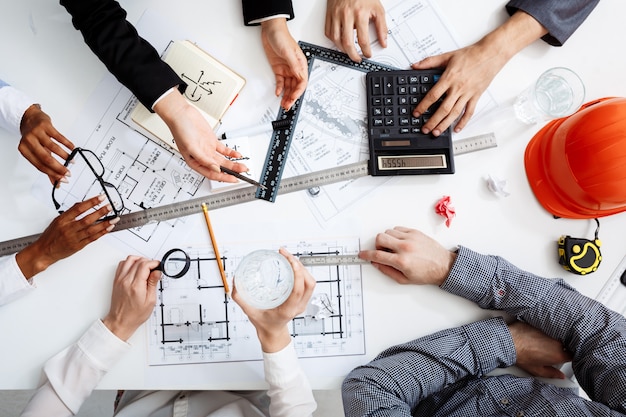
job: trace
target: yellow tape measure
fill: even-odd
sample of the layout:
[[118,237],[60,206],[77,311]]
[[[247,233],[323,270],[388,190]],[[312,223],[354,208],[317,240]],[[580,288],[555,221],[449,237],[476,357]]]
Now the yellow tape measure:
[[602,259],[600,250],[601,242],[598,237],[599,227],[599,221],[596,219],[597,226],[594,239],[592,240],[581,238],[576,238],[569,236],[561,236],[558,241],[558,245],[559,263],[568,271],[580,275],[591,273],[596,271]]

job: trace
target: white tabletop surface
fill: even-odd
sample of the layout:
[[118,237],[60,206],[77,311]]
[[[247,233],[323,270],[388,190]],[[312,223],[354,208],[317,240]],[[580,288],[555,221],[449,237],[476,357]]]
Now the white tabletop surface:
[[[476,127],[477,133],[496,132],[498,148],[456,157],[456,174],[449,176],[408,176],[395,179],[352,206],[329,225],[317,228],[319,236],[358,235],[363,248],[372,247],[376,233],[400,225],[418,228],[450,248],[460,243],[481,252],[501,255],[521,267],[543,276],[561,277],[587,295],[594,298],[624,255],[625,213],[601,219],[602,263],[597,272],[585,277],[569,274],[557,264],[556,239],[563,234],[591,238],[596,224],[591,221],[555,219],[538,204],[527,183],[523,162],[524,147],[540,125],[527,126],[510,119],[507,123],[486,121]],[[114,267],[127,255],[105,241],[98,241],[37,276],[37,291],[0,309],[0,389],[34,388],[38,383],[41,367],[48,358],[77,339],[93,321],[107,312]],[[69,15],[55,2],[40,0],[17,1],[3,0],[1,7],[0,77],[36,98],[61,132],[69,130],[106,71],[71,25]],[[620,40],[626,39],[626,3],[618,0],[603,0],[562,49],[538,41],[512,59],[494,80],[489,90],[497,101],[505,104],[545,70],[556,65],[573,68],[585,82],[588,99],[610,96],[626,96],[626,62]],[[367,354],[361,360],[365,363],[386,347],[448,327],[458,325],[491,315],[466,301],[431,287],[401,287],[367,265],[363,270]],[[174,24],[192,29],[201,44],[223,43],[243,45],[227,62],[255,84],[246,88],[228,116],[245,119],[247,106],[271,101],[274,79],[262,52],[258,28],[243,28],[239,2],[121,0],[132,22],[136,22],[147,8],[172,19]],[[51,207],[33,197],[29,189],[41,175],[16,152],[18,138],[0,130],[1,209],[0,241],[41,232],[56,214]],[[99,389],[132,388],[251,388],[264,386],[261,379],[221,382],[202,377],[202,373],[228,372],[228,366],[247,366],[241,364],[196,366],[190,374],[185,365],[164,371],[170,383],[162,384],[148,377],[145,350],[145,336],[142,328],[130,341],[135,347],[101,382]],[[255,202],[214,211],[212,218],[217,235],[229,233],[228,225],[266,219],[283,226],[274,231],[276,239],[298,237],[298,224],[316,225],[316,221],[298,194],[280,195],[276,203]],[[476,3],[457,0],[439,0],[440,7],[463,43],[473,42],[506,19],[503,0]],[[323,32],[325,2],[295,1],[296,19],[288,24],[296,39],[331,47]],[[457,212],[450,228],[434,213],[433,204],[444,195],[450,195]],[[487,189],[485,179],[489,173],[507,180],[510,197],[496,197]],[[310,373],[313,388],[338,388],[342,378]]]

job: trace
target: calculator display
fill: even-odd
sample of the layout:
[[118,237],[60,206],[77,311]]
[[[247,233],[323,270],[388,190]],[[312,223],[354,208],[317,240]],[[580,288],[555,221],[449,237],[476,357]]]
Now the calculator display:
[[428,169],[445,168],[447,167],[445,155],[406,155],[402,156],[378,156],[378,170],[384,170],[421,169]]

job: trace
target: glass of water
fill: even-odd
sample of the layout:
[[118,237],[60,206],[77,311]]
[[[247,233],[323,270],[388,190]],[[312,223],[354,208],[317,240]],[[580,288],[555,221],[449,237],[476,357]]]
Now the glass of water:
[[542,121],[569,116],[578,110],[584,101],[585,89],[583,82],[577,74],[568,68],[556,67],[546,71],[537,79],[535,83],[522,92],[515,100],[514,109],[516,117],[521,121],[528,124],[532,124]]
[[294,280],[294,273],[288,260],[277,251],[267,250],[257,250],[246,255],[235,269],[234,280],[237,291],[246,303],[256,308],[263,309],[270,309],[281,305],[289,296],[293,290]]

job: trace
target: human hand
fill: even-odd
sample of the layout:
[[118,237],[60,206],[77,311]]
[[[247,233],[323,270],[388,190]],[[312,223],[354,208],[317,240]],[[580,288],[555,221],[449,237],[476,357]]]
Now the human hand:
[[306,59],[300,47],[290,34],[285,18],[274,18],[261,23],[261,33],[262,43],[269,63],[275,75],[276,85],[275,92],[276,96],[284,95],[280,104],[285,110],[289,110],[298,98],[302,95],[306,88],[308,77],[308,68]]
[[102,321],[117,337],[125,341],[131,337],[139,326],[147,320],[154,308],[156,301],[156,287],[161,277],[161,272],[154,270],[159,265],[159,261],[147,259],[135,256],[128,256],[126,260],[120,262],[117,268],[113,285],[110,310]]
[[96,222],[101,218],[112,211],[112,207],[108,204],[81,218],[76,219],[106,201],[105,195],[100,195],[75,204],[68,210],[56,217],[36,241],[18,253],[16,259],[19,267],[27,279],[44,270],[54,263],[73,254],[112,230],[120,218],[115,218],[108,221]]
[[515,365],[534,376],[540,377],[565,379],[565,374],[555,367],[572,360],[572,354],[566,351],[562,343],[548,336],[539,330],[523,322],[516,321],[508,325],[510,333],[512,337],[516,352],[517,361]]
[[325,25],[325,35],[330,39],[355,62],[361,62],[361,58],[358,53],[354,44],[354,30],[356,29],[358,42],[364,56],[368,58],[372,56],[369,37],[369,25],[370,21],[374,22],[378,39],[382,47],[387,47],[387,28],[384,8],[379,0],[327,0],[327,5]]
[[460,132],[470,120],[475,111],[478,101],[493,79],[508,60],[504,55],[484,46],[481,41],[468,47],[440,55],[429,57],[412,65],[413,69],[446,68],[440,78],[418,104],[414,110],[413,114],[416,118],[425,113],[436,101],[442,100],[439,107],[421,129],[426,134],[432,132],[433,136],[438,136],[450,126],[461,115],[454,128],[454,132]]
[[276,308],[265,310],[255,308],[246,304],[240,297],[235,285],[232,294],[232,298],[239,305],[255,327],[263,351],[267,353],[273,353],[281,350],[290,343],[291,339],[287,325],[294,317],[304,311],[313,292],[316,282],[299,260],[282,247],[279,252],[287,258],[294,272],[294,286],[292,292],[285,302]]
[[239,180],[234,176],[220,172],[220,165],[238,172],[246,172],[248,169],[244,164],[232,161],[226,158],[242,158],[240,153],[227,147],[218,140],[214,132],[198,110],[187,102],[179,91],[176,89],[169,94],[162,98],[154,107],[155,112],[159,115],[168,126],[173,136],[177,146],[186,163],[198,173],[212,180],[235,183]]
[[462,114],[454,129],[455,133],[461,131],[472,117],[480,97],[503,66],[518,52],[548,32],[534,17],[522,11],[518,10],[505,22],[473,45],[451,52],[427,58],[411,66],[415,69],[446,68],[438,81],[415,108],[413,113],[415,117],[425,113],[430,106],[443,97],[443,100],[437,110],[423,126],[422,131],[438,136],[446,129]]
[[22,136],[18,148],[19,152],[34,166],[40,171],[47,175],[53,184],[57,181],[61,181],[67,176],[69,176],[69,170],[60,162],[51,155],[54,153],[64,161],[70,154],[59,145],[60,144],[64,146],[71,151],[76,146],[55,129],[51,121],[51,119],[46,113],[42,111],[39,105],[33,103],[25,112],[22,118],[20,126],[20,131]]
[[441,285],[447,277],[456,259],[456,254],[447,250],[434,240],[418,230],[402,227],[395,227],[377,235],[375,243],[377,250],[364,250],[359,253],[360,258],[371,262],[374,266],[400,284],[426,284]]

